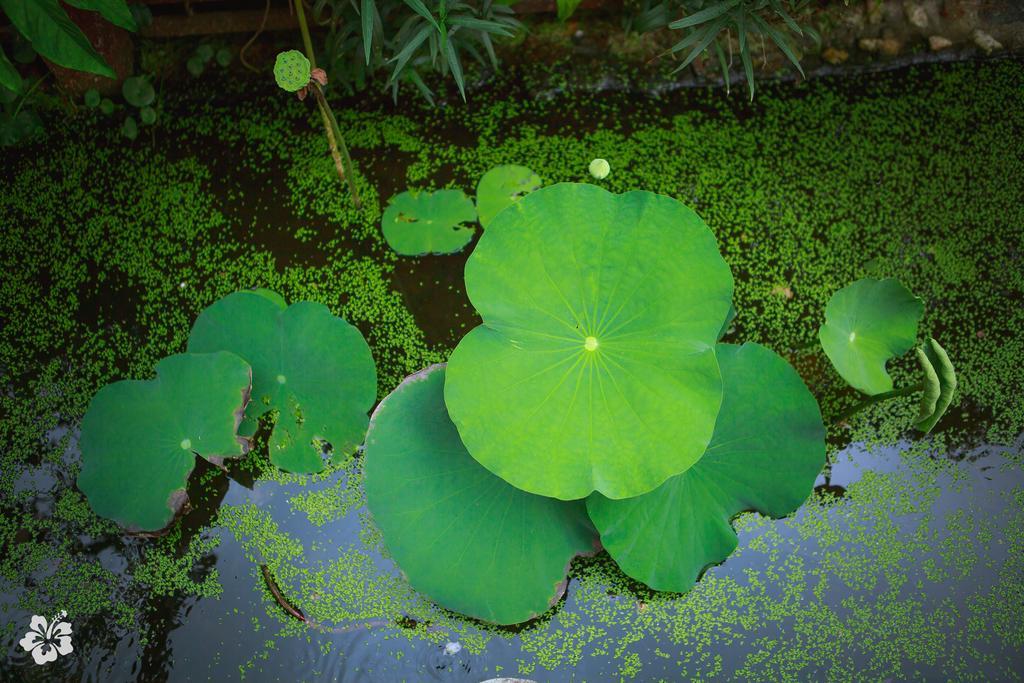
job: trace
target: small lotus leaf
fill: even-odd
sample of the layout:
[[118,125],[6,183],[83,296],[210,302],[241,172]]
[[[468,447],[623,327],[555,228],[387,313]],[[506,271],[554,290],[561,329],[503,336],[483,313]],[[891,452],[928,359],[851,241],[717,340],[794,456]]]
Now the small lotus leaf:
[[84,93],[84,103],[91,108],[96,108],[100,105],[101,98],[100,94],[95,88],[91,88]]
[[145,107],[140,110],[140,119],[143,124],[147,125],[151,125],[155,123],[157,116],[156,111],[151,107]]
[[122,93],[125,99],[130,105],[140,108],[150,106],[155,100],[155,91],[148,79],[144,76],[135,76],[126,78],[122,86]]
[[595,550],[596,533],[588,519],[583,501],[566,502],[537,496],[516,489],[480,466],[466,451],[447,413],[443,399],[444,365],[434,365],[406,379],[375,411],[367,438],[365,458],[365,486],[367,502],[387,546],[413,587],[445,607],[493,623],[509,624],[527,621],[550,608],[564,591],[568,566],[573,556]]
[[482,176],[477,186],[476,197],[479,221],[482,227],[486,228],[495,215],[505,208],[515,203],[523,196],[541,187],[543,180],[527,167],[516,165],[502,165],[491,169]]
[[606,178],[610,172],[610,165],[608,161],[602,158],[596,158],[589,164],[589,173],[595,178],[600,180]]
[[187,480],[195,464],[195,454],[215,462],[222,458],[244,455],[243,443],[236,438],[236,431],[249,395],[251,371],[246,361],[231,353],[206,354],[179,354],[161,360],[156,367],[156,379],[145,381],[124,380],[105,386],[94,396],[83,419],[79,443],[83,461],[77,484],[98,514],[114,520],[133,531],[155,531],[166,527],[183,505]]
[[395,252],[402,255],[447,254],[458,252],[472,240],[474,229],[463,224],[476,220],[476,213],[472,200],[459,190],[439,190],[434,192],[410,190],[393,197],[382,218],[382,229],[384,237]]
[[128,116],[124,121],[121,129],[122,135],[130,140],[135,140],[138,135],[138,125],[134,117]]
[[465,265],[467,293],[484,322],[463,338],[449,359],[445,396],[448,409],[470,453],[488,469],[523,490],[566,500],[585,497],[596,489],[611,498],[633,497],[651,490],[696,462],[710,440],[723,393],[714,346],[731,302],[734,281],[711,232],[696,213],[674,199],[647,192],[611,193],[595,185],[564,183],[538,189],[495,217]]
[[595,493],[588,500],[588,512],[601,533],[602,543],[626,574],[657,590],[684,592],[691,588],[705,567],[724,561],[737,545],[737,537],[729,522],[740,511],[756,510],[776,518],[792,513],[807,497],[825,460],[825,433],[818,405],[794,369],[771,350],[752,342],[741,346],[718,344],[718,352],[725,392],[714,436],[704,456],[693,466],[646,495],[624,500],[610,500]]
[[296,50],[290,50],[279,53],[276,58],[274,68],[274,75],[278,86],[289,92],[295,92],[308,85],[311,75],[311,64],[304,54]]
[[931,431],[947,410],[952,401],[957,384],[957,379],[955,370],[946,352],[935,339],[930,338],[926,346],[917,348],[918,360],[924,374],[924,390],[919,406],[919,413],[914,426],[926,434]]
[[855,282],[835,293],[828,302],[825,312],[825,324],[819,328],[819,339],[826,354],[845,382],[870,396],[893,390],[893,383],[885,368],[887,361],[908,351],[915,342],[918,323],[923,314],[923,303],[895,279],[878,280],[867,278]]
[[270,458],[275,465],[287,471],[309,473],[323,469],[322,441],[329,442],[336,453],[351,453],[363,440],[368,422],[367,413],[376,399],[376,371],[369,348],[359,331],[318,303],[301,302],[285,307],[282,299],[274,293],[244,291],[229,295],[211,305],[200,314],[191,331],[188,346],[190,351],[229,350],[248,361],[253,369],[253,397],[239,432],[246,436],[254,435],[260,415],[271,410],[278,410],[278,418],[269,442]]

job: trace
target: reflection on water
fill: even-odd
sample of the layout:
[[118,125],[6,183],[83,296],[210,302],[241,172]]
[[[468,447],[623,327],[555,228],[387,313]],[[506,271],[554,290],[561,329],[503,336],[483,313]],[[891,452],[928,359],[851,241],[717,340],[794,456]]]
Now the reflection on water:
[[[741,549],[722,565],[710,569],[689,595],[657,594],[626,580],[605,557],[576,562],[566,600],[553,613],[523,629],[492,629],[436,608],[407,589],[398,570],[383,554],[360,497],[358,458],[315,484],[256,481],[251,488],[213,473],[199,478],[222,482],[212,489],[214,503],[223,496],[215,524],[195,529],[200,538],[217,543],[194,571],[217,577],[224,591],[218,596],[165,604],[167,638],[140,644],[135,633],[102,622],[75,624],[76,653],[47,669],[72,679],[121,680],[167,677],[180,681],[236,679],[374,681],[422,680],[475,681],[507,674],[546,680],[603,680],[632,675],[640,680],[675,679],[700,673],[741,679],[821,678],[846,672],[871,678],[950,677],[961,673],[999,680],[1024,667],[1014,606],[1003,598],[1020,594],[1024,477],[1019,466],[1023,436],[1013,447],[978,446],[957,461],[936,457],[921,443],[871,449],[854,443],[837,454],[826,495],[814,497],[793,517],[775,522],[750,513],[737,520]],[[270,564],[285,595],[315,623],[311,627],[287,615],[268,593],[258,566]],[[8,636],[9,661],[20,671],[31,671],[29,661]],[[109,551],[114,571],[123,571],[131,546]]]

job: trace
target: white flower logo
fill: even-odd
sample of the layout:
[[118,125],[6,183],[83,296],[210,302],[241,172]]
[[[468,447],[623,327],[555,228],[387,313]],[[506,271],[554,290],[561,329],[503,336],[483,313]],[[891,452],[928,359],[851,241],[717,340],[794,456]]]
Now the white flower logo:
[[73,650],[71,642],[72,627],[70,623],[62,620],[67,616],[66,612],[62,611],[55,615],[50,623],[42,616],[36,615],[32,617],[29,631],[19,642],[20,646],[26,651],[31,653],[37,665],[42,665],[56,660],[58,655],[63,656],[70,654]]

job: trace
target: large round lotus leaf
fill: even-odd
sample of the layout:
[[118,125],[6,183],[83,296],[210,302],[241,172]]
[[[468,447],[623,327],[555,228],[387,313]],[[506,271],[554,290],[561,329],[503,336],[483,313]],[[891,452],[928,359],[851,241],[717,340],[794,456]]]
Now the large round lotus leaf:
[[564,183],[537,190],[494,218],[465,266],[467,293],[484,321],[460,342],[449,360],[445,396],[448,409],[470,453],[486,467],[523,491],[565,499],[583,498],[595,490],[615,499],[643,494],[696,463],[710,439],[721,400],[721,380],[713,346],[730,305],[734,282],[710,230],[692,210],[670,198],[643,191],[616,195],[594,185]]
[[825,432],[817,403],[793,368],[769,349],[749,342],[741,346],[720,344],[718,348],[725,393],[714,436],[705,454],[691,469],[669,480],[653,492],[627,500],[610,500],[595,493],[587,501],[590,516],[601,533],[602,543],[626,574],[657,590],[685,591],[691,588],[705,567],[725,560],[738,544],[729,520],[739,512],[752,509],[777,518],[793,512],[807,497],[825,460]]
[[365,487],[367,502],[387,546],[412,586],[444,607],[493,623],[508,624],[523,622],[549,609],[563,593],[571,557],[595,550],[596,533],[588,519],[583,501],[562,502],[517,490],[479,465],[466,451],[447,413],[443,399],[444,365],[434,365],[406,379],[375,411],[367,438],[365,457]]
[[105,386],[94,396],[83,419],[79,443],[83,465],[77,483],[98,515],[114,520],[133,531],[155,531],[167,526],[184,503],[187,480],[194,466],[196,454],[215,462],[224,457],[238,457],[244,453],[242,442],[235,437],[250,390],[250,365],[231,353],[181,354],[162,359],[156,366],[156,379],[145,381],[124,380]]
[[516,165],[502,165],[491,169],[482,176],[477,187],[477,209],[480,225],[486,228],[494,217],[502,210],[518,201],[521,197],[541,187],[543,180],[527,167]]
[[819,328],[819,337],[824,351],[845,381],[855,388],[869,395],[884,393],[893,390],[893,383],[884,366],[889,359],[903,354],[914,345],[918,323],[923,314],[923,303],[895,279],[878,280],[867,278],[855,282],[835,293],[828,302],[825,312],[825,324]]
[[926,346],[917,348],[918,361],[924,375],[924,389],[919,404],[919,414],[915,421],[915,427],[927,434],[945,413],[952,401],[957,384],[957,380],[954,368],[946,352],[935,339],[930,338]]
[[253,369],[252,401],[247,409],[240,432],[248,437],[254,433],[260,416],[271,409],[279,412],[269,444],[271,462],[284,470],[307,473],[323,469],[322,441],[329,442],[337,454],[351,452],[363,441],[368,421],[367,413],[376,399],[376,371],[369,348],[359,331],[318,303],[300,302],[285,308],[283,299],[270,292],[236,292],[216,302],[202,312],[192,328],[188,345],[190,351],[228,350],[249,361]]
[[476,212],[472,200],[459,190],[439,190],[434,192],[410,190],[393,197],[382,218],[382,229],[385,239],[397,254],[412,256],[430,254],[448,254],[458,252],[472,240],[474,229],[463,224],[476,220]]

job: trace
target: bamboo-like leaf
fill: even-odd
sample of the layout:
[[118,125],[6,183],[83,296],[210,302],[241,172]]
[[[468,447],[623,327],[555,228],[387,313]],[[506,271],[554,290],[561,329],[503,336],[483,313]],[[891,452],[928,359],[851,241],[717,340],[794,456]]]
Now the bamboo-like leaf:
[[448,40],[446,47],[446,57],[453,76],[456,82],[463,100],[466,101],[463,73],[460,61],[454,44]]
[[687,57],[672,73],[676,72],[686,67],[709,46],[711,42],[715,40],[720,30],[727,24],[727,18],[721,18],[716,21],[699,30],[702,34],[700,39]]
[[415,51],[432,33],[430,25],[424,25],[405,46],[391,61],[395,61],[396,65],[392,73],[391,79],[394,81],[399,73],[401,73],[403,69]]
[[440,33],[441,29],[434,17],[421,0],[405,0],[405,3],[417,13],[424,18]]
[[739,43],[739,51],[746,77],[750,94],[750,100],[753,101],[755,90],[755,86],[752,62],[748,43],[745,23],[746,21],[745,14],[741,13],[737,19],[737,28]]
[[739,4],[739,0],[730,0],[720,4],[714,5],[683,18],[670,23],[668,28],[675,29],[680,29],[698,25],[721,16]]
[[769,24],[756,14],[751,16],[764,33],[768,35],[784,54],[794,65],[798,70],[802,76],[805,76],[804,72],[797,57],[781,32],[777,29]]
[[374,16],[376,12],[374,0],[361,0],[361,7],[360,14],[362,33],[362,39],[366,64],[369,65],[372,47]]

